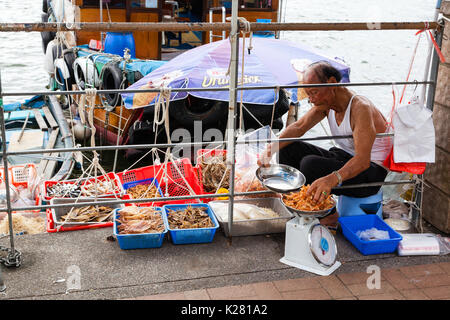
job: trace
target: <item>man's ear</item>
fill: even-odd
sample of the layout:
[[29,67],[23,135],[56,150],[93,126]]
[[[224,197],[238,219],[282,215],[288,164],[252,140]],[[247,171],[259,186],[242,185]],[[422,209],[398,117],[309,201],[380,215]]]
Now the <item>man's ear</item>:
[[328,79],[327,83],[337,83],[337,81],[335,77],[333,76],[332,76]]

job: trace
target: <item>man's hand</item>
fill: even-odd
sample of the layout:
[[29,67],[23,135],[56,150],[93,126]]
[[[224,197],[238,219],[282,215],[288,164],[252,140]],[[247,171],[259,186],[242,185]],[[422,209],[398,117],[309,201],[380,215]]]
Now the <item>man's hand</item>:
[[307,192],[307,196],[312,196],[312,199],[314,203],[320,203],[326,199],[330,194],[331,193],[331,189],[338,184],[337,179],[337,178],[334,174],[332,175],[328,175],[318,179],[313,182],[309,188]]
[[261,167],[266,167],[270,166],[270,161],[272,157],[271,149],[270,144],[259,157],[257,161],[258,166]]

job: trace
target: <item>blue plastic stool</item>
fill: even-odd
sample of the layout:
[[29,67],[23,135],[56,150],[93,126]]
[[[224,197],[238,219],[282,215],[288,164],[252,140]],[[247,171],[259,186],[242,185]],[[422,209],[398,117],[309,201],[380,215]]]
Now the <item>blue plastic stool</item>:
[[375,214],[383,220],[382,213],[382,206],[383,194],[381,188],[380,191],[376,194],[368,197],[362,198],[351,197],[342,195],[338,197],[338,202],[336,207],[340,217],[349,216],[355,216],[369,214]]

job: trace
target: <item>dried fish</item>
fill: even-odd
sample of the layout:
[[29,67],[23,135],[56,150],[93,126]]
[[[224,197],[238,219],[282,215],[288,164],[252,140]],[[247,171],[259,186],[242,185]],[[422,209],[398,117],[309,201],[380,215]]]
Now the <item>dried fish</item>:
[[61,216],[61,221],[66,222],[102,222],[107,220],[111,218],[112,213],[114,209],[105,206],[101,206],[95,205],[97,206],[87,206],[83,207],[73,208],[65,215]]
[[229,188],[229,179],[230,171],[226,165],[226,155],[225,154],[221,155],[212,155],[208,157],[204,156],[200,159],[199,164],[202,174],[202,182],[205,192],[215,192],[220,188]]
[[137,185],[128,189],[127,190],[127,194],[131,195],[133,199],[150,198],[154,198],[161,197],[161,196],[156,186],[148,184],[149,185]]
[[168,217],[169,227],[172,229],[184,229],[203,228],[207,228],[214,227],[214,224],[206,211],[208,209],[205,207],[195,207],[189,206],[184,210],[168,210],[167,219]]

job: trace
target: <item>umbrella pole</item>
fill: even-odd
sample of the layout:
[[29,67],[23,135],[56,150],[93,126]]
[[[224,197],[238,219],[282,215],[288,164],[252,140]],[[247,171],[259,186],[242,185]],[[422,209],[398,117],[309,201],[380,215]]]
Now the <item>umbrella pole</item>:
[[233,0],[232,5],[231,31],[230,34],[231,47],[230,68],[229,107],[228,113],[227,134],[227,165],[230,170],[230,183],[229,181],[231,197],[229,198],[228,219],[229,242],[231,245],[232,235],[233,214],[234,200],[234,190],[235,168],[235,140],[236,118],[237,85],[238,77],[238,62],[239,40],[238,11],[238,0]]

